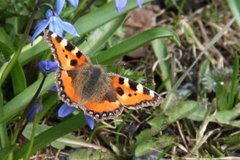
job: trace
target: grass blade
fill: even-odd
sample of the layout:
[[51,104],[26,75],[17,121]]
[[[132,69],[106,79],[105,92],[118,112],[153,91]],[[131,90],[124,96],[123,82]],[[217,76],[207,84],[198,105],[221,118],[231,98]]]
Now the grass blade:
[[[103,63],[107,62],[112,61],[127,54],[132,51],[149,42],[155,39],[162,38],[171,38],[178,44],[180,44],[180,42],[176,34],[172,31],[168,29],[162,28],[154,28],[141,33],[135,36],[129,38],[120,43],[105,51],[99,52],[94,56],[93,62],[98,63]],[[95,59],[97,60],[94,61],[94,58]]]

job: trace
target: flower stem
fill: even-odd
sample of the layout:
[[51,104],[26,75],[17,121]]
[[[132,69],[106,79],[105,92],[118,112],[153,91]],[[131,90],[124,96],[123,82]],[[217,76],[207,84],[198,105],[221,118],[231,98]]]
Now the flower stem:
[[[7,147],[9,144],[10,143],[7,131],[7,126],[5,122],[2,122],[0,125],[0,131],[1,135],[0,133],[1,148]],[[0,116],[3,116],[4,115],[3,108],[3,99],[2,92],[0,89]]]
[[44,75],[42,80],[39,86],[39,87],[34,95],[32,99],[29,103],[24,111],[24,113],[23,111],[20,117],[20,119],[16,126],[14,134],[12,139],[11,144],[15,144],[19,138],[19,137],[23,131],[26,125],[27,125],[26,116],[27,113],[30,108],[36,100],[41,90],[46,78],[46,76]]
[[36,115],[35,115],[33,124],[32,129],[30,143],[24,158],[26,160],[28,160],[31,154],[32,148],[34,143],[35,137],[36,128],[39,120],[38,116],[37,115],[36,117],[37,113],[36,111]]

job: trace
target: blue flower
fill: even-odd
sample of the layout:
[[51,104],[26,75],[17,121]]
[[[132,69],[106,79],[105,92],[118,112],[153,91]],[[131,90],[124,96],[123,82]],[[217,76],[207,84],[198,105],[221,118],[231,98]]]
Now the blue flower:
[[68,105],[64,103],[59,109],[58,112],[58,117],[62,118],[66,117],[72,113],[76,110],[78,110],[76,108],[72,107],[71,107]]
[[[67,116],[74,112],[76,109],[77,111],[77,109],[68,105],[64,103],[59,109],[58,112],[58,116],[62,118]],[[95,123],[94,119],[87,115],[84,115],[84,117],[90,129],[93,130],[94,128]]]
[[36,115],[37,114],[41,112],[42,112],[43,108],[43,105],[40,103],[34,103],[28,111],[26,116],[28,121],[34,121],[34,119]]
[[50,30],[55,33],[62,37],[63,37],[63,31],[65,31],[73,35],[74,36],[79,36],[76,30],[72,24],[68,22],[63,21],[58,15],[59,11],[58,9],[56,12],[54,12],[51,10],[47,10],[46,14],[45,12],[46,19],[41,20],[37,25],[36,25],[34,30],[35,30],[33,35],[31,39],[31,43],[33,44],[33,42],[38,35],[48,26],[49,26],[49,30]]
[[95,122],[93,118],[87,115],[84,115],[85,120],[87,123],[90,129],[93,130],[95,125]]
[[50,89],[48,90],[55,92],[57,92],[57,88],[55,84],[54,86],[50,87]]
[[[61,12],[63,7],[65,3],[65,0],[56,0],[56,8],[57,14],[61,14],[59,13]],[[80,0],[68,0],[69,3],[75,8],[77,8],[79,1]]]
[[54,72],[58,69],[58,64],[54,61],[40,61],[38,65],[40,70],[44,75],[48,75],[49,73]]
[[[115,0],[115,6],[118,12],[121,13],[126,6],[127,4],[127,0]],[[143,2],[143,0],[137,0],[137,1],[139,8],[142,8]]]

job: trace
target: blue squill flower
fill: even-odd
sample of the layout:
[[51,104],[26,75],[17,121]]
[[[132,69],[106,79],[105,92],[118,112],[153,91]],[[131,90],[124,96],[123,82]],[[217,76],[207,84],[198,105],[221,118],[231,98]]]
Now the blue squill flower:
[[35,39],[43,30],[49,26],[49,30],[50,30],[60,36],[63,37],[63,31],[65,31],[73,35],[74,36],[79,36],[75,28],[71,23],[63,21],[59,16],[57,13],[60,11],[53,12],[52,10],[47,10],[46,14],[45,12],[46,19],[41,20],[35,27],[33,37],[32,35],[31,41],[32,45]]
[[[62,10],[65,3],[65,0],[56,0],[56,9],[58,16]],[[77,7],[79,3],[79,0],[68,0],[68,1],[74,8],[78,8]]]
[[[127,0],[115,0],[115,6],[118,12],[121,13],[123,11],[127,4]],[[143,2],[143,0],[137,0],[137,1],[139,8],[142,8]]]
[[[77,109],[68,105],[64,103],[59,109],[58,112],[58,116],[62,118],[67,116],[71,114],[76,110],[77,110]],[[90,129],[93,130],[94,128],[95,123],[94,119],[87,115],[84,115],[84,117]]]
[[38,66],[40,70],[44,75],[48,75],[49,73],[54,72],[58,69],[58,64],[54,61],[40,61],[38,64]]
[[57,88],[55,84],[54,86],[51,86],[49,90],[55,92],[57,92]]
[[76,108],[72,107],[71,107],[65,103],[58,109],[58,117],[63,118],[68,116],[76,110],[78,110]]
[[34,119],[36,115],[37,114],[41,112],[42,112],[43,108],[43,105],[40,103],[34,103],[28,111],[26,116],[28,121],[34,121]]

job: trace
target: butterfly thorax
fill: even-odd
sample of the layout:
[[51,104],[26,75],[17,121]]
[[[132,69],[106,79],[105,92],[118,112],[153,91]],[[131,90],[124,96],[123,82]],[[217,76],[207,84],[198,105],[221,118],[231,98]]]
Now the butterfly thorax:
[[111,89],[111,86],[109,86],[111,80],[100,66],[96,65],[89,64],[85,64],[84,66],[78,67],[74,70],[69,70],[68,73],[72,78],[72,82],[75,89],[76,88],[77,94],[81,97],[81,101],[77,103],[82,104],[86,101],[90,100],[96,102],[101,101]]

